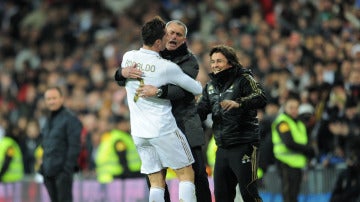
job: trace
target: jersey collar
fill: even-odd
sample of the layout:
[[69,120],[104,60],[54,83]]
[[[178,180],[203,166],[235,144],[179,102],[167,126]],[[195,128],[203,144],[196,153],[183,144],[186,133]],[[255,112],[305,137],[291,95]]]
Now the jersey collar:
[[140,51],[144,53],[153,55],[157,56],[161,56],[160,55],[159,53],[152,50],[147,49],[143,48],[140,48]]

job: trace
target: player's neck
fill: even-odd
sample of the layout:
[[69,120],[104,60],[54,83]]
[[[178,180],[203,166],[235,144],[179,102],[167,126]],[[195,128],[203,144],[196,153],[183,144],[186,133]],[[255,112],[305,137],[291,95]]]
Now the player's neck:
[[151,46],[143,45],[143,47],[144,49],[153,51],[158,53],[161,51],[155,46]]

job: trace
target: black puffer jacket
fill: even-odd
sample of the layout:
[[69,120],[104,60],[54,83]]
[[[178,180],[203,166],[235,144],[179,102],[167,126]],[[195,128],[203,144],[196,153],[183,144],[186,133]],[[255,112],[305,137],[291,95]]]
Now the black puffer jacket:
[[[215,74],[211,73],[209,75],[211,79],[204,88],[203,94],[198,103],[198,112],[202,120],[205,120],[208,114],[212,112],[213,126],[213,130],[216,143],[218,147],[227,148],[235,145],[258,142],[260,138],[259,126],[257,117],[257,110],[266,106],[266,99],[265,94],[259,83],[256,82],[253,77],[250,70],[239,67],[234,67]],[[224,100],[233,100],[239,103],[241,107],[225,111],[220,107],[220,102]]]
[[45,176],[55,176],[63,172],[70,174],[74,172],[77,165],[77,161],[80,151],[81,146],[80,139],[81,132],[82,128],[82,124],[78,118],[68,109],[62,106],[58,111],[51,113],[51,114],[42,131],[42,146],[44,151],[43,156],[43,161],[42,166],[40,172]]
[[[164,93],[160,98],[170,99],[172,106],[172,112],[176,120],[178,126],[186,136],[189,143],[192,148],[194,147],[201,146],[205,144],[205,137],[203,131],[202,124],[197,111],[194,95],[178,86],[169,84],[161,87]],[[177,50],[169,51],[166,49],[160,53],[163,58],[170,60],[180,66],[183,72],[187,74],[195,80],[198,74],[199,68],[198,62],[196,58],[188,49],[188,48],[185,42],[183,45],[179,46]]]

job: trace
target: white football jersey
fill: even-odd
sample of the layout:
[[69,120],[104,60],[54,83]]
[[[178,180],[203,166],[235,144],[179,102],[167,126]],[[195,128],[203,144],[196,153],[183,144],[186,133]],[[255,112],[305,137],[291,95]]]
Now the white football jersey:
[[136,90],[142,81],[146,85],[152,85],[158,87],[168,84],[172,84],[177,85],[184,89],[197,95],[202,93],[202,87],[200,83],[184,73],[178,65],[168,60],[161,58],[157,52],[141,48],[140,50],[134,50],[126,52],[123,57],[122,68],[133,65],[135,63],[137,64],[137,68],[143,71],[144,75],[142,80],[132,79],[128,79],[125,86],[127,91],[127,98],[130,111],[131,133],[134,136],[145,138],[151,138],[169,134],[177,130],[177,125],[171,111],[171,105],[170,100],[153,97],[147,98],[137,97]]

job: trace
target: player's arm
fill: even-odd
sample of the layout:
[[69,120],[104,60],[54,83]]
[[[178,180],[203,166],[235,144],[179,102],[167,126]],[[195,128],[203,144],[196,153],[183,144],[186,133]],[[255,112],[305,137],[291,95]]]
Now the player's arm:
[[[147,97],[151,97],[155,96],[159,98],[167,99],[172,100],[191,100],[195,99],[193,93],[189,92],[177,85],[171,84],[168,84],[158,87],[151,85],[144,85],[142,86],[138,89],[139,93],[144,92],[144,96]],[[188,65],[184,68],[181,70],[185,73],[194,79],[195,79],[198,73],[199,68],[196,62],[195,64]]]
[[165,69],[167,70],[167,79],[168,83],[176,85],[191,93],[195,95],[200,95],[202,92],[202,87],[200,82],[192,78],[188,75],[183,72],[176,64],[172,64],[174,65],[169,65],[169,68]]
[[[166,77],[165,79],[168,84],[176,85],[178,87],[179,91],[187,91],[192,94],[190,95],[192,96],[201,94],[202,88],[201,84],[183,72],[177,65],[173,63],[173,64],[167,66],[166,69]],[[169,95],[168,94],[167,88],[164,89],[160,88],[150,85],[140,85],[140,86],[137,90],[137,94],[138,94],[142,97],[151,97],[155,96],[161,98],[165,98]]]
[[[176,85],[171,84],[167,84],[160,87],[158,88],[161,89],[162,93],[160,96],[160,98],[168,99],[173,100],[193,100],[195,96],[191,93],[180,87]],[[199,71],[199,66],[196,60],[188,60],[190,61],[184,63],[182,67],[182,71],[191,77],[191,78],[196,79],[197,76]]]
[[129,66],[122,68],[118,68],[115,73],[114,78],[116,82],[117,82],[119,86],[125,86],[126,79],[129,78],[138,79],[136,78],[141,78],[143,72],[137,68],[136,69],[136,64],[131,65],[133,66]]

